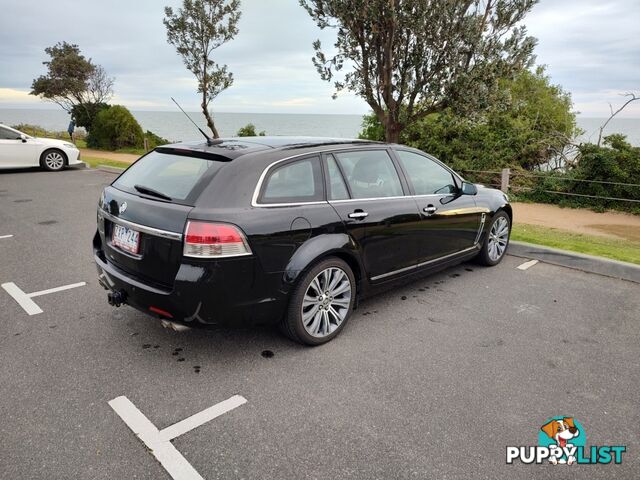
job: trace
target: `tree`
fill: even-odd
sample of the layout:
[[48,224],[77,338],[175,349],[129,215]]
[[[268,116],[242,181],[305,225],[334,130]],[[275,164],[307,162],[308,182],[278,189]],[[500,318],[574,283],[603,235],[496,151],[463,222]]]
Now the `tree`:
[[47,66],[47,73],[33,80],[31,94],[53,102],[57,104],[69,113],[82,111],[87,120],[82,123],[88,130],[99,108],[94,106],[107,103],[112,98],[114,78],[108,76],[103,67],[95,64],[84,56],[77,45],[62,42],[44,50],[51,59],[42,63]]
[[214,138],[220,137],[208,109],[210,102],[233,83],[233,74],[227,70],[227,65],[220,66],[211,59],[212,51],[234,38],[238,31],[237,24],[241,14],[239,10],[240,0],[183,0],[183,5],[175,14],[171,7],[165,7],[165,18],[163,22],[167,31],[167,41],[174,46],[182,58],[185,65],[195,76],[198,82],[198,92],[202,95],[201,108]]
[[635,101],[640,100],[640,98],[633,93],[631,92],[624,94],[625,97],[630,97],[619,109],[614,112],[613,110],[613,106],[609,103],[610,111],[610,115],[606,121],[599,128],[599,134],[597,144],[598,148],[600,146],[602,141],[603,133],[609,122],[618,114],[628,105]]
[[267,132],[263,131],[262,131],[258,133],[256,132],[255,125],[251,123],[250,123],[239,129],[236,135],[239,137],[261,136],[265,136]]
[[[404,129],[399,139],[403,143],[428,152],[456,169],[494,170],[507,167],[532,170],[548,164],[551,160],[561,157],[579,133],[570,95],[552,82],[540,66],[534,71],[524,70],[513,79],[499,80],[497,92],[504,100],[484,110],[482,114],[470,117],[456,112],[451,108],[426,116]],[[384,131],[378,118],[373,114],[365,117],[360,137],[375,140],[384,140]],[[566,166],[566,159],[558,163]]]
[[[535,39],[526,35],[526,27],[517,25],[538,0],[298,0],[321,29],[337,27],[336,54],[327,56],[323,51],[319,39],[313,45],[315,51],[314,64],[323,80],[333,81],[337,92],[347,89],[362,97],[369,105],[384,128],[386,141],[397,142],[404,127],[426,116],[450,108],[459,111],[473,112],[490,105],[498,78],[507,78],[531,64]],[[342,69],[349,70],[341,79],[333,79]]]
[[86,103],[82,104],[74,105],[71,110],[71,115],[75,120],[77,127],[83,127],[88,132],[90,132],[93,126],[93,122],[99,112],[109,107],[109,105],[105,103]]

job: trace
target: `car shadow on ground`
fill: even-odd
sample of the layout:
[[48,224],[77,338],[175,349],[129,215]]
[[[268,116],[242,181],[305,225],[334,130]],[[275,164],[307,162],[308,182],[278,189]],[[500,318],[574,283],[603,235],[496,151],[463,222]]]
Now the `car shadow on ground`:
[[268,359],[275,357],[296,357],[303,352],[318,352],[324,349],[344,348],[348,343],[350,335],[360,335],[361,322],[382,321],[394,322],[393,318],[378,315],[378,311],[388,310],[389,303],[398,302],[413,298],[417,299],[420,294],[449,292],[443,288],[446,280],[458,277],[478,269],[486,268],[471,262],[466,262],[429,275],[424,274],[414,276],[386,291],[362,301],[341,334],[328,344],[316,347],[309,347],[293,342],[281,334],[276,326],[261,326],[237,328],[230,327],[209,329],[195,328],[180,333],[162,326],[160,321],[126,306],[112,310],[107,321],[120,326],[117,332],[113,332],[114,340],[119,348],[130,349],[129,353],[138,354],[141,349],[147,352],[163,352],[163,357],[179,364],[192,364],[198,373],[203,363],[210,365],[237,361],[241,362],[262,357]]

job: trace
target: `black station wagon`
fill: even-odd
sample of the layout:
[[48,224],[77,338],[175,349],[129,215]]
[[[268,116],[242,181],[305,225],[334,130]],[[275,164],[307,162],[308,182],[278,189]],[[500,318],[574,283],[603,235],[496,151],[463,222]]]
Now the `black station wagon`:
[[367,141],[319,138],[251,137],[161,146],[139,159],[102,192],[98,207],[98,228],[93,242],[100,283],[106,288],[111,305],[126,304],[162,320],[164,324],[176,328],[276,322],[291,339],[312,346],[333,339],[344,327],[359,299],[410,275],[432,271],[475,257],[486,266],[500,263],[508,245],[513,213],[506,196],[500,191],[471,184],[433,157],[409,147]]

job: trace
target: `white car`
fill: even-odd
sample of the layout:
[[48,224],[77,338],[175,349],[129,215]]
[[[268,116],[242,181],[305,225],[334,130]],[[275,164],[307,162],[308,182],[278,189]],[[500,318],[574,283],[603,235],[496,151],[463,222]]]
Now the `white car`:
[[70,165],[75,165],[83,163],[79,160],[80,153],[77,147],[72,143],[62,140],[46,138],[32,137],[10,127],[0,124],[0,169],[30,167],[39,166],[48,171],[59,171]]

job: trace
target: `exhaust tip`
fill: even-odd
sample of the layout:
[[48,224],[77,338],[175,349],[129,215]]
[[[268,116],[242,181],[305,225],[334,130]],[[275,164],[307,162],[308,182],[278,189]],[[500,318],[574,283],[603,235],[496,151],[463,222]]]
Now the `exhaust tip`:
[[191,327],[190,327],[163,319],[161,322],[162,326],[165,328],[173,330],[177,332],[185,332],[191,330]]

